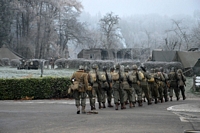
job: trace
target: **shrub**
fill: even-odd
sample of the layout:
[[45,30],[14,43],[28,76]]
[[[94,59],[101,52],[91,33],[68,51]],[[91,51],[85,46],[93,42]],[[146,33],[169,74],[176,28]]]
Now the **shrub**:
[[34,78],[16,79],[0,79],[0,87],[1,85],[0,92],[0,100],[14,100],[21,99],[25,97],[34,97],[34,99],[41,99],[60,98],[64,98],[68,97],[67,90],[68,92],[68,88],[71,83],[69,78],[64,78],[66,77],[57,78],[47,77],[45,78]]

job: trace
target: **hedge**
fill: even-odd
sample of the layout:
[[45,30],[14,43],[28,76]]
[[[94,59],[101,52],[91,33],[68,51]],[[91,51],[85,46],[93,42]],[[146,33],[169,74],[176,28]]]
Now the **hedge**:
[[69,78],[67,77],[56,78],[50,77],[47,77],[43,78],[35,78],[15,79],[0,79],[0,100],[17,100],[25,98],[38,99],[46,99],[61,98],[65,98],[70,97],[67,92],[68,92],[68,88],[71,83]]

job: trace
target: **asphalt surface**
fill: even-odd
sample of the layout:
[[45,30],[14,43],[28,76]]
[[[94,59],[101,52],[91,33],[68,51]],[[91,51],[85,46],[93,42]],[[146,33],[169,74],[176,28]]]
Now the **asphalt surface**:
[[[20,100],[16,101],[10,100],[0,101],[0,133],[99,133],[97,132],[104,133],[182,133],[187,130],[200,130],[200,98],[196,97],[197,98],[188,98],[185,100],[176,101],[147,105],[147,103],[143,103],[143,107],[137,107],[130,109],[127,104],[127,109],[115,111],[114,108],[97,109],[98,114],[76,114],[76,109],[74,104],[74,100],[65,99],[61,100]],[[87,98],[86,111],[90,111],[89,102]]]

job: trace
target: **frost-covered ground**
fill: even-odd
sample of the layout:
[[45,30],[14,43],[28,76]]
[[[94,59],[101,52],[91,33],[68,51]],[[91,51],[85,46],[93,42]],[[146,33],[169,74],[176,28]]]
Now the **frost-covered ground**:
[[[41,69],[35,70],[25,70],[23,69],[19,70],[16,68],[4,67],[0,67],[0,78],[24,78],[28,77],[31,78],[36,78],[41,76]],[[76,70],[74,69],[46,69],[46,67],[43,71],[43,77],[50,77],[48,76],[57,77],[70,77],[73,73]]]

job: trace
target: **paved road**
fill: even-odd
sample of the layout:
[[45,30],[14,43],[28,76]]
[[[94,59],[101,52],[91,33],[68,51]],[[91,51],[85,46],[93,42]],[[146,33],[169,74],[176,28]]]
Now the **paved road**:
[[[98,114],[83,114],[77,115],[76,110],[74,104],[74,100],[47,100],[13,101],[0,101],[0,133],[99,133],[140,133],[182,133],[186,130],[200,130],[200,98],[189,98],[184,101],[182,100],[156,104],[150,105],[148,106],[145,102],[143,107],[136,107],[132,109],[121,110],[115,111],[114,108],[109,108],[98,110]],[[86,110],[88,111],[91,109],[87,106]]]

